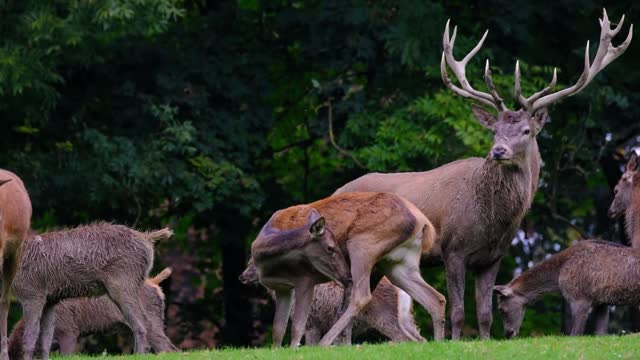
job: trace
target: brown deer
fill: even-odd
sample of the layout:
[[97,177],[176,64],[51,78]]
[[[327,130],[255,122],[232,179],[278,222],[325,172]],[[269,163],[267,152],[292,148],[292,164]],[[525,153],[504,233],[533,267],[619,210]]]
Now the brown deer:
[[[537,186],[541,161],[536,138],[547,120],[547,107],[558,100],[577,93],[589,84],[596,74],[626,50],[632,38],[632,26],[625,41],[618,47],[612,46],[611,39],[621,30],[623,18],[613,30],[605,11],[601,23],[600,43],[593,63],[589,61],[589,42],[585,52],[585,68],[576,84],[561,91],[550,93],[556,82],[556,72],[547,87],[525,99],[521,92],[519,64],[515,68],[515,94],[521,109],[513,111],[507,108],[495,89],[487,61],[484,78],[490,93],[474,90],[466,79],[465,67],[481,47],[486,37],[486,32],[474,49],[459,62],[454,59],[453,50],[457,29],[450,35],[448,21],[444,31],[441,73],[444,84],[455,93],[490,107],[499,112],[496,116],[474,104],[471,109],[478,121],[494,133],[494,145],[485,158],[469,158],[456,161],[426,172],[381,174],[373,173],[362,176],[337,190],[336,194],[354,191],[377,191],[394,193],[402,196],[414,204],[433,222],[438,235],[431,255],[443,260],[446,270],[448,298],[451,305],[452,339],[458,339],[464,323],[464,292],[466,270],[475,272],[476,307],[481,338],[489,338],[492,319],[492,291],[501,260],[532,202]],[[453,84],[447,74],[447,64],[459,81],[461,88]]]
[[625,215],[625,221],[627,233],[631,241],[631,246],[640,249],[640,168],[638,165],[638,157],[636,152],[632,152],[624,173],[614,189],[614,199],[609,210],[609,216],[614,218]]
[[[82,298],[72,298],[61,301],[55,308],[55,327],[53,339],[59,344],[60,353],[64,355],[74,354],[77,350],[78,338],[82,335],[113,330],[118,330],[128,327],[127,323],[122,313],[113,301],[106,295],[98,297]],[[164,294],[159,284],[171,275],[171,269],[167,268],[154,277],[147,279],[140,293],[140,300],[143,307],[146,311],[145,324],[148,342],[156,353],[177,351],[177,349],[171,342],[163,331],[165,316],[165,299]],[[13,328],[9,340],[9,353],[12,359],[21,359],[23,355],[22,348],[22,340],[24,333],[24,322],[21,318]]]
[[[392,284],[386,277],[382,278],[372,293],[372,300],[353,321],[353,334],[363,333],[370,329],[374,329],[394,342],[408,341],[424,341],[416,325],[412,309],[412,299],[408,294]],[[325,334],[338,319],[341,312],[342,300],[344,296],[344,289],[333,281],[315,286],[314,293],[304,336],[306,345],[314,345],[318,344],[323,334]],[[257,270],[251,258],[247,267],[240,277],[240,281],[246,285],[255,285],[259,283]],[[351,344],[351,339],[345,338],[335,342],[342,344]],[[275,294],[271,291],[271,295],[275,298]]]
[[64,299],[80,297],[94,297],[106,294],[117,305],[133,332],[136,353],[143,353],[147,351],[148,344],[145,323],[146,311],[142,306],[138,295],[142,290],[152,265],[154,252],[153,242],[171,237],[172,230],[164,229],[150,233],[142,233],[124,226],[101,223],[79,227],[65,231],[52,232],[40,235],[32,234],[22,244],[20,261],[12,288],[16,298],[23,305],[24,335],[22,339],[23,359],[31,360],[36,342],[40,338],[42,358],[48,359],[55,327],[55,305]]
[[8,171],[0,169],[0,267],[2,271],[2,288],[0,296],[0,359],[5,360],[9,358],[8,353],[7,323],[10,304],[10,291],[19,261],[20,247],[29,234],[32,212],[31,202],[27,190],[19,177]]
[[[349,306],[329,331],[320,341],[320,345],[330,345],[371,300],[370,277],[375,265],[389,278],[392,283],[406,292],[429,312],[433,319],[435,339],[444,338],[444,324],[445,298],[422,279],[419,269],[420,255],[431,248],[435,234],[432,224],[416,207],[404,199],[393,194],[360,192],[336,195],[310,204],[291,207],[277,212],[265,226],[252,246],[252,255],[262,284],[276,292],[276,318],[274,322],[274,343],[280,340],[287,321],[291,299],[291,285],[284,287],[280,278],[273,281],[265,276],[263,263],[269,262],[269,254],[276,254],[280,259],[288,255],[287,263],[280,262],[279,266],[285,269],[283,277],[298,273],[298,268],[293,269],[292,264],[300,261],[301,253],[298,249],[305,244],[311,242],[308,233],[322,234],[338,245],[327,252],[322,248],[314,252],[314,259],[326,258],[335,262],[337,253],[343,253],[350,263],[353,290],[344,292],[350,294]],[[300,318],[293,320],[292,345],[298,345],[303,333],[313,296],[312,286],[306,286],[303,293],[296,290],[296,306],[294,316]],[[326,276],[334,278],[341,274],[337,272]],[[335,269],[323,268],[322,272],[331,272]]]
[[279,229],[272,226],[276,219],[282,212],[277,211],[263,227],[252,246],[252,257],[260,282],[268,289],[273,291],[276,304],[272,334],[272,342],[275,347],[281,346],[291,310],[293,290],[297,299],[292,318],[292,327],[291,346],[298,346],[303,335],[315,285],[333,280],[337,281],[343,286],[349,286],[351,279],[347,262],[330,232],[325,230],[325,219],[313,209],[306,214],[306,222],[292,229]]
[[504,286],[495,286],[495,290],[498,294],[498,307],[503,319],[505,335],[510,338],[517,336],[525,313],[525,306],[533,302],[545,293],[559,291],[570,304],[572,317],[571,335],[582,335],[589,312],[592,307],[596,320],[596,329],[607,329],[597,322],[606,321],[609,305],[640,305],[640,250],[605,241],[588,240],[579,242],[529,269]]

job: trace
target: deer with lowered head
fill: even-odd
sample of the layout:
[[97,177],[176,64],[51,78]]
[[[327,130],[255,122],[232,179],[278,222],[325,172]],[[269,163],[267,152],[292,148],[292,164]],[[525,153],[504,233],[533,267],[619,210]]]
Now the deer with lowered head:
[[[81,335],[122,329],[123,325],[127,326],[127,322],[118,307],[106,294],[100,297],[72,298],[63,300],[55,307],[55,327],[53,339],[58,343],[61,355],[71,355],[77,351],[78,339]],[[152,278],[147,279],[139,295],[141,303],[146,312],[145,321],[145,327],[148,331],[147,338],[151,348],[157,353],[178,351],[163,331],[164,327],[165,313],[165,296],[159,284],[171,275],[171,268],[165,268],[164,270]],[[23,354],[22,349],[22,340],[25,322],[21,319],[13,328],[9,340],[9,353],[12,359],[21,359]]]
[[[402,196],[417,206],[435,226],[438,235],[431,256],[443,260],[446,270],[448,299],[451,305],[452,339],[458,339],[464,324],[464,293],[466,271],[475,273],[475,299],[481,338],[489,338],[492,319],[492,291],[501,260],[531,204],[537,187],[541,160],[536,138],[548,119],[547,107],[558,100],[577,93],[586,87],[599,72],[627,49],[632,37],[632,26],[625,41],[616,48],[610,42],[621,29],[624,17],[613,30],[605,10],[601,22],[600,45],[592,63],[589,57],[589,42],[585,51],[584,70],[575,84],[558,92],[551,92],[557,81],[556,71],[548,86],[525,99],[521,91],[519,63],[515,67],[515,97],[521,107],[518,111],[509,110],[495,89],[487,60],[484,77],[489,93],[473,89],[466,77],[465,66],[480,49],[486,37],[487,31],[478,44],[459,62],[453,57],[457,27],[450,36],[448,21],[444,31],[441,73],[444,84],[456,94],[497,110],[497,116],[473,103],[472,111],[478,121],[494,133],[493,146],[485,158],[471,158],[455,161],[430,171],[386,174],[372,173],[360,177],[337,190],[336,195],[353,191],[377,191],[394,193]],[[451,81],[447,73],[447,64],[460,83],[460,88]]]
[[494,286],[498,296],[498,308],[503,318],[505,336],[511,338],[517,336],[525,314],[525,306],[533,302],[543,294],[549,292],[560,292],[570,305],[572,318],[571,336],[583,334],[590,308],[594,311],[598,333],[606,333],[606,325],[609,305],[640,305],[640,250],[605,241],[585,240],[573,245],[526,271],[504,286]]
[[10,304],[10,292],[19,261],[20,249],[30,230],[31,224],[32,208],[28,193],[23,183],[19,177],[8,171],[0,169],[0,266],[2,274],[2,288],[0,296],[0,359],[5,360],[9,358],[8,353],[7,321]]
[[[380,281],[373,291],[371,301],[353,321],[353,334],[363,333],[370,329],[374,329],[391,340],[396,342],[407,341],[424,341],[415,323],[412,308],[412,299],[408,294],[392,284],[385,276]],[[344,290],[340,285],[334,282],[328,282],[315,286],[313,298],[304,334],[305,340],[305,345],[317,345],[322,337],[338,319],[341,313],[342,301],[344,297]],[[260,283],[256,267],[251,258],[247,267],[240,277],[240,281],[246,285],[254,285]],[[352,340],[344,337],[333,343],[350,344]],[[276,296],[271,290],[271,296]]]
[[62,231],[51,232],[40,235],[32,233],[22,244],[20,261],[12,288],[13,292],[23,308],[24,334],[22,338],[23,359],[31,360],[37,342],[40,338],[42,359],[48,359],[55,328],[55,307],[61,301],[69,298],[102,296],[106,294],[117,305],[134,334],[135,353],[145,353],[148,347],[147,334],[157,329],[148,330],[145,326],[146,311],[142,306],[139,295],[142,291],[153,262],[155,241],[169,238],[173,233],[169,228],[149,233],[142,233],[124,226],[99,223]]
[[634,151],[631,155],[629,160],[626,166],[625,171],[617,184],[614,191],[614,199],[609,210],[609,216],[615,218],[624,215],[627,233],[631,241],[631,246],[640,249],[640,169],[638,162],[638,154]]
[[[433,318],[435,339],[444,339],[444,326],[445,298],[422,279],[419,268],[420,256],[431,248],[435,234],[432,224],[415,206],[399,196],[385,193],[357,192],[337,195],[305,205],[295,206],[276,212],[265,226],[252,246],[252,256],[262,284],[276,293],[276,314],[274,322],[274,344],[278,346],[286,327],[294,284],[282,279],[299,279],[299,271],[306,266],[308,256],[317,263],[334,263],[348,260],[352,282],[351,290],[348,284],[344,294],[349,294],[349,303],[345,311],[329,331],[320,341],[320,345],[330,345],[350,325],[352,321],[371,301],[370,277],[375,266],[393,283],[425,307]],[[306,280],[307,285],[295,287],[296,306],[293,323],[292,345],[297,347],[303,334],[313,298],[313,281]],[[337,266],[326,267],[317,270],[335,280],[346,277]],[[311,252],[298,250],[310,243],[317,242],[321,236],[326,248],[318,247]],[[280,269],[280,274],[272,280],[267,270]]]

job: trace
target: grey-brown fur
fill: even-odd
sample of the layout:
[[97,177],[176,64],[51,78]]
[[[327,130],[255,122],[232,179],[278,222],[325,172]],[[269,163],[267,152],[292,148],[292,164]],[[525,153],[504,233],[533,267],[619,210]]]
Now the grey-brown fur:
[[[403,291],[390,283],[387,278],[383,277],[373,292],[371,302],[365,307],[361,313],[354,318],[353,329],[354,334],[363,333],[373,328],[393,341],[424,341],[414,321],[411,298]],[[313,300],[306,325],[305,336],[306,345],[317,345],[322,337],[338,319],[341,311],[344,288],[333,282],[315,285]],[[259,283],[257,271],[251,259],[247,267],[239,278],[246,285],[254,285]],[[352,341],[343,337],[337,343],[348,344]],[[272,290],[270,295],[275,296]]]
[[[502,315],[506,337],[516,337],[524,316],[524,307],[547,292],[560,291],[564,297],[571,305],[572,321],[571,335],[578,335],[583,333],[589,310],[593,308],[598,322],[603,319],[609,305],[640,305],[640,250],[622,246],[618,244],[602,241],[588,240],[577,243],[526,271],[506,285],[495,287],[498,297],[498,307]],[[598,323],[595,328],[602,328]]]
[[609,215],[613,218],[624,215],[627,233],[631,241],[631,246],[635,248],[640,248],[640,167],[638,163],[638,155],[633,151],[627,164],[626,168],[615,188],[614,193],[615,196],[609,210]]
[[65,299],[79,297],[93,297],[107,294],[123,313],[134,334],[136,353],[146,353],[148,346],[144,317],[145,312],[137,295],[141,290],[148,275],[153,261],[153,241],[170,237],[172,233],[168,228],[147,235],[123,226],[101,223],[68,230],[30,236],[23,244],[21,260],[13,286],[13,292],[22,305],[25,327],[23,339],[24,359],[31,359],[39,333],[41,341],[43,358],[47,359],[54,333],[55,315],[55,305]]
[[[97,297],[81,298],[72,298],[63,300],[55,306],[55,328],[53,340],[59,344],[61,354],[68,355],[75,353],[77,349],[78,338],[83,335],[94,333],[118,330],[129,327],[120,310],[107,295]],[[147,339],[152,348],[156,353],[177,351],[177,348],[173,345],[164,332],[165,296],[159,284],[171,275],[171,269],[167,268],[153,278],[146,280],[140,295],[140,301],[146,313],[145,326],[148,331]],[[12,359],[22,359],[22,340],[24,332],[24,322],[21,318],[15,325],[9,339],[9,354]],[[38,341],[36,348],[36,354],[40,345]]]

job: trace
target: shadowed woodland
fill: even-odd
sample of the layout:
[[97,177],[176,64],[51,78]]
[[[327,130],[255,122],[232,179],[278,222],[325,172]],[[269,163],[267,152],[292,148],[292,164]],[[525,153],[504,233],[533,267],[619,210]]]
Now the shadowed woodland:
[[[475,88],[484,90],[484,61],[490,59],[495,85],[507,104],[513,107],[514,63],[520,62],[523,92],[529,95],[547,85],[557,66],[559,89],[574,83],[582,72],[585,43],[598,44],[598,20],[605,4],[613,23],[626,14],[625,30],[613,41],[616,46],[626,37],[627,24],[640,20],[640,5],[629,0],[606,4],[584,0],[559,0],[543,6],[525,0],[459,1],[354,1],[164,0],[70,1],[0,0],[0,117],[0,165],[23,178],[33,205],[33,227],[40,232],[104,220],[146,230],[170,225],[176,237],[156,245],[155,273],[170,265],[174,273],[161,285],[167,297],[167,335],[181,349],[227,346],[258,346],[268,343],[274,307],[264,288],[243,286],[238,279],[248,260],[251,242],[275,210],[327,197],[346,183],[368,172],[423,171],[469,156],[487,156],[493,136],[474,119],[469,102],[446,89],[439,74],[443,30],[449,17],[459,27],[455,53],[459,59],[490,29],[482,49],[467,66],[467,77]],[[539,184],[533,204],[501,265],[497,283],[507,283],[512,277],[580,239],[596,237],[628,245],[623,222],[611,220],[606,214],[628,155],[640,142],[640,79],[638,44],[632,42],[626,53],[601,72],[585,90],[549,108],[550,121],[537,137],[542,160]],[[528,311],[520,335],[558,334],[568,331],[567,309],[559,296],[547,296]],[[640,327],[640,313],[618,306],[611,315],[611,332],[633,331]],[[111,336],[85,338],[86,352],[115,351],[132,342]],[[465,291],[466,326],[462,336],[478,337],[472,281]],[[424,272],[425,281],[446,295],[444,272],[440,266]],[[431,317],[418,305],[416,319],[424,337],[431,338]],[[502,337],[500,315],[495,311],[492,336]],[[11,306],[11,325],[20,317],[20,306]],[[359,340],[376,341],[377,334],[363,334]]]

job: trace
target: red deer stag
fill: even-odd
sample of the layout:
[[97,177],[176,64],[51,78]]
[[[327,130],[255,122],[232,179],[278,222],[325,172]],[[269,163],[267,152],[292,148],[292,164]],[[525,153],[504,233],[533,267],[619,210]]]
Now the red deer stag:
[[[547,87],[526,99],[521,93],[519,64],[515,68],[515,96],[522,108],[517,111],[508,110],[495,89],[487,61],[484,77],[489,93],[474,90],[466,79],[465,67],[481,47],[486,37],[486,32],[474,49],[460,61],[454,60],[453,51],[457,28],[449,37],[449,21],[445,27],[441,68],[442,79],[447,87],[457,94],[493,108],[498,112],[497,116],[474,104],[471,109],[478,121],[494,132],[494,144],[486,158],[469,158],[456,161],[426,172],[382,174],[373,173],[362,176],[337,190],[336,194],[354,191],[378,191],[398,194],[412,202],[434,223],[438,236],[432,254],[443,260],[446,270],[448,297],[451,307],[452,339],[459,339],[464,322],[464,302],[465,274],[468,269],[475,273],[476,308],[481,338],[489,338],[492,319],[492,291],[501,260],[532,202],[537,186],[541,161],[536,138],[546,122],[548,106],[565,97],[578,93],[606,66],[622,54],[628,47],[632,37],[632,26],[625,41],[618,47],[612,46],[611,40],[621,30],[624,17],[613,30],[605,11],[601,24],[600,44],[593,63],[589,61],[589,42],[586,49],[584,71],[575,85],[556,92],[550,92],[556,83],[556,72]],[[461,88],[453,84],[447,74],[447,64],[458,79]]]
[[[494,287],[498,297],[498,306],[503,318],[505,334],[508,338],[517,337],[525,312],[525,306],[533,302],[547,292],[560,292],[570,304],[572,316],[571,335],[582,335],[589,312],[592,307],[596,317],[596,328],[599,334],[606,333],[606,323],[609,305],[640,305],[640,250],[627,247],[614,243],[590,240],[580,242],[566,249],[526,271],[506,285]],[[605,321],[604,325],[599,323]]]
[[[325,336],[320,341],[319,345],[330,345],[372,299],[370,284],[371,273],[376,264],[392,283],[406,292],[429,312],[433,319],[435,339],[442,339],[444,335],[445,298],[422,279],[419,269],[420,255],[431,248],[435,232],[432,224],[417,208],[407,201],[393,194],[361,192],[337,195],[306,205],[295,206],[277,212],[265,226],[252,247],[252,255],[262,284],[276,292],[276,317],[274,321],[274,344],[278,344],[286,326],[291,298],[291,288],[295,284],[284,284],[283,279],[293,279],[298,275],[300,266],[293,268],[307,253],[297,250],[314,239],[309,240],[309,228],[312,234],[324,234],[325,240],[338,245],[334,248],[314,250],[312,259],[318,262],[336,262],[342,260],[342,255],[337,258],[334,254],[343,253],[350,262],[353,290],[344,292],[350,293],[349,306]],[[312,285],[308,284],[295,292],[296,302],[293,325],[292,345],[298,345],[303,333],[313,297]],[[269,262],[271,267],[281,269],[282,274],[273,281],[264,271]],[[325,266],[321,271],[331,278],[345,277],[339,271]]]
[[631,246],[635,248],[640,248],[640,168],[638,165],[638,158],[637,153],[633,152],[627,164],[625,171],[615,188],[614,193],[615,197],[610,207],[609,212],[610,217],[614,218],[620,216],[625,215],[625,221],[627,233],[631,241]]
[[4,360],[9,358],[8,353],[7,322],[10,303],[9,297],[11,288],[16,272],[19,261],[19,250],[29,233],[32,210],[30,199],[27,191],[23,183],[18,176],[8,171],[0,169],[0,243],[2,278],[2,290],[0,298],[0,326],[1,348],[0,359]]

